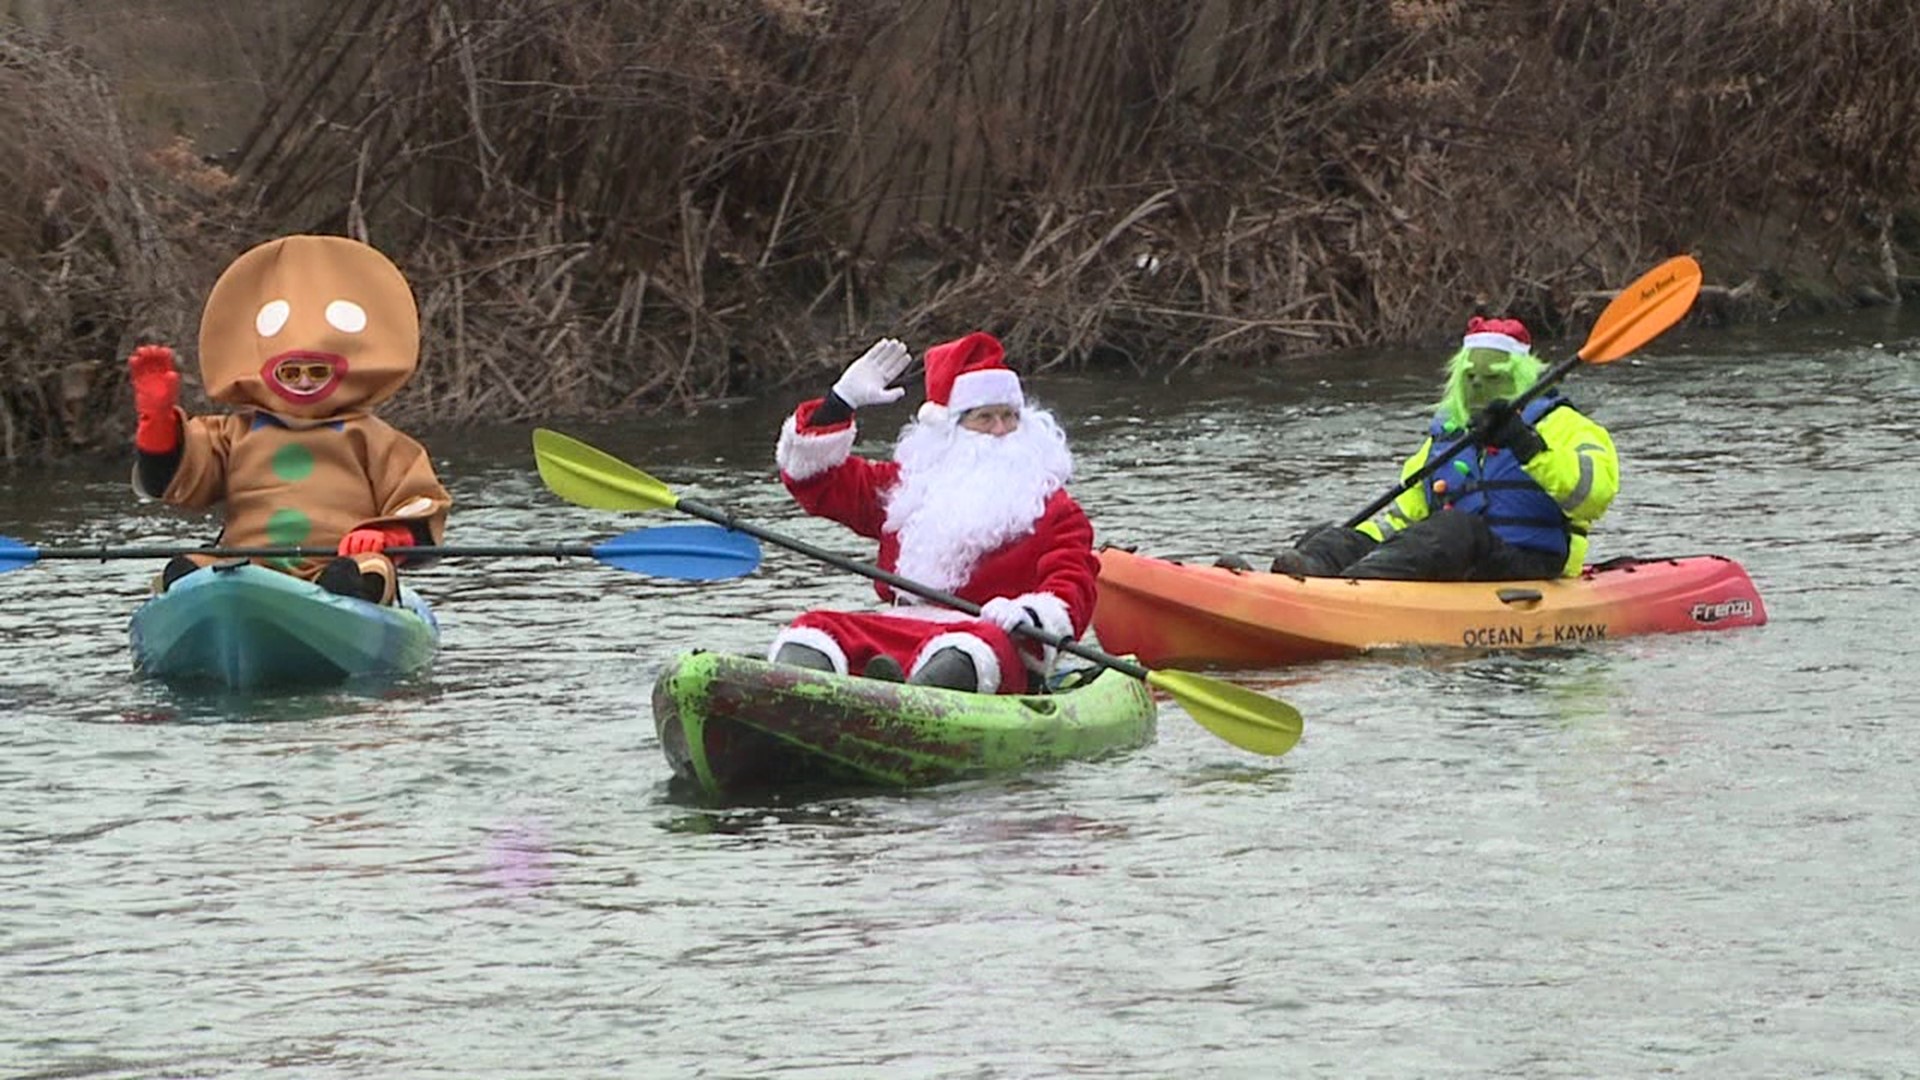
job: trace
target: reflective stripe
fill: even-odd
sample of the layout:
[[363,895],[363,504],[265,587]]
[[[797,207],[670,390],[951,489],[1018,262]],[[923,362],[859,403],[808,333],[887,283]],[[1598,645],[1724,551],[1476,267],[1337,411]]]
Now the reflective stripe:
[[1381,532],[1382,542],[1392,538],[1401,529],[1393,523],[1389,514],[1383,513],[1371,520]]
[[1592,493],[1595,471],[1593,460],[1588,451],[1601,451],[1605,449],[1598,444],[1584,443],[1574,448],[1580,464],[1579,478],[1571,492],[1557,502],[1564,511],[1570,513],[1584,503]]

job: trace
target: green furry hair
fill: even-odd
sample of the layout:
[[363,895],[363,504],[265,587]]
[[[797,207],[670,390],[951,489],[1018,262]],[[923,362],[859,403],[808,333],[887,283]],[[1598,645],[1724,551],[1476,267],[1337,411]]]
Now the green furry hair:
[[[1465,400],[1463,377],[1470,366],[1473,352],[1495,352],[1499,350],[1461,348],[1447,362],[1447,380],[1442,398],[1436,405],[1437,413],[1444,418],[1448,430],[1459,430],[1467,427],[1470,417]],[[1505,396],[1511,399],[1535,383],[1544,369],[1544,363],[1529,351],[1524,354],[1506,354],[1505,370],[1512,382]]]

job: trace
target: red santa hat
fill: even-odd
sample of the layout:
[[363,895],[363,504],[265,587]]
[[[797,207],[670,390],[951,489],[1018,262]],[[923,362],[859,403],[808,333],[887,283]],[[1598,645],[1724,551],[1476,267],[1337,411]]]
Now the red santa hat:
[[1526,354],[1531,352],[1531,334],[1522,322],[1516,319],[1491,319],[1477,316],[1470,319],[1463,341],[1463,348],[1476,348],[1493,349],[1511,354]]
[[1003,363],[1005,352],[1001,343],[989,333],[973,332],[961,338],[928,348],[924,353],[926,400],[920,407],[918,415],[922,420],[933,421],[959,416],[968,410],[990,405],[1010,405],[1017,409],[1025,405],[1019,377]]

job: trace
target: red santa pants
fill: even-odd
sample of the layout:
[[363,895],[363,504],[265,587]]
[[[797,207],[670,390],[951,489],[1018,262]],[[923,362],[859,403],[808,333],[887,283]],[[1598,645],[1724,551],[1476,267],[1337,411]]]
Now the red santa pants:
[[937,650],[956,647],[972,658],[983,692],[1024,693],[1028,690],[1027,667],[1007,632],[995,624],[940,609],[896,608],[886,612],[845,612],[820,610],[804,613],[776,636],[768,652],[770,658],[787,642],[811,647],[827,655],[839,673],[859,674],[873,657],[884,654],[894,659],[910,677]]

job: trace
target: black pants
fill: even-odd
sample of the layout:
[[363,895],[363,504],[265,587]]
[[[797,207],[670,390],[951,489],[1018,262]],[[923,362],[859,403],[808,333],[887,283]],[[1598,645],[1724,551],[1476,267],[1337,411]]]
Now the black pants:
[[1317,525],[1306,530],[1293,545],[1305,558],[1309,575],[1402,580],[1454,581],[1499,581],[1559,578],[1565,563],[1564,555],[1513,546],[1496,535],[1481,515],[1441,511],[1399,532],[1383,544],[1358,531],[1332,524]]

